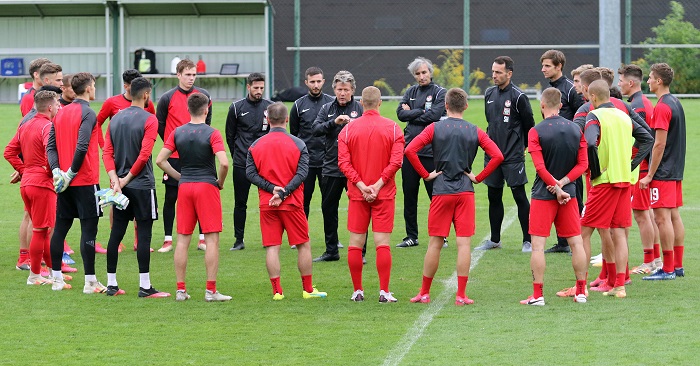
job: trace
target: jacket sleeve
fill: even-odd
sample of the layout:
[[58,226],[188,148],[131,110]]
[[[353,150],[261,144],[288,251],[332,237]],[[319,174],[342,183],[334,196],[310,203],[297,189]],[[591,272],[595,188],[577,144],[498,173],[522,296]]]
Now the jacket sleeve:
[[300,121],[299,112],[298,101],[295,101],[290,109],[289,122],[290,130],[290,134],[298,137],[299,132],[300,128]]
[[55,130],[53,122],[50,129],[48,141],[46,149],[47,151],[47,157],[49,164],[51,170],[58,168],[60,168],[58,155],[55,136]]
[[588,167],[587,144],[586,140],[584,135],[582,134],[580,141],[578,153],[577,158],[577,163],[571,171],[566,175],[571,182],[577,179],[585,172]]
[[264,179],[259,173],[257,167],[255,163],[252,148],[248,150],[246,165],[246,176],[251,183],[264,190],[272,194],[274,189],[274,184]]
[[397,116],[400,121],[404,122],[408,122],[418,117],[423,111],[419,109],[414,109],[404,110],[401,105],[405,104],[411,107],[410,98],[410,94],[413,88],[409,88],[404,95],[397,108]]
[[335,125],[335,120],[333,119],[327,120],[327,114],[329,110],[328,103],[319,110],[313,125],[313,130],[314,136],[324,136],[332,131]]
[[234,101],[229,108],[226,120],[225,129],[226,141],[232,154],[233,152],[237,128],[237,109]]
[[347,144],[349,128],[350,124],[344,126],[338,136],[338,165],[339,169],[352,185],[355,185],[362,180],[359,174],[353,166],[351,160],[351,154]]
[[111,171],[116,170],[116,165],[114,159],[114,150],[113,145],[111,140],[111,136],[109,124],[105,136],[105,140],[103,152],[102,157],[105,169],[108,173]]
[[155,142],[157,134],[157,121],[155,117],[152,116],[147,119],[145,126],[144,136],[141,144],[141,148],[138,156],[131,168],[130,173],[134,176],[138,175],[146,165],[151,155]]
[[308,174],[309,164],[309,156],[307,148],[305,144],[301,144],[301,152],[298,163],[296,173],[290,181],[285,187],[285,191],[281,193],[281,197],[283,200],[290,195],[297,189],[298,189],[305,180]]
[[6,147],[4,151],[4,158],[11,164],[14,169],[22,175],[24,170],[24,165],[22,161],[19,157],[21,153],[21,149],[18,136],[20,132],[17,132],[13,137]]
[[389,163],[382,172],[381,177],[384,183],[386,183],[391,180],[395,178],[396,172],[401,168],[403,161],[403,152],[405,144],[404,136],[400,129],[398,125],[394,124],[393,129],[393,141]]
[[482,130],[478,129],[479,144],[486,154],[491,158],[488,163],[480,173],[476,177],[477,182],[481,182],[489,175],[503,162],[504,158],[502,153],[494,141]]
[[444,88],[440,88],[436,94],[435,99],[431,108],[427,110],[416,118],[415,120],[411,121],[411,123],[423,126],[427,126],[429,124],[440,120],[440,119],[445,112],[445,97],[446,91]]
[[635,140],[635,144],[638,148],[638,152],[632,161],[631,165],[631,169],[634,170],[646,157],[650,155],[652,149],[654,144],[654,139],[651,134],[647,130],[648,127],[645,122],[643,126],[637,122],[637,120],[633,119],[632,121],[633,127],[632,134]]
[[587,151],[590,174],[590,178],[594,179],[598,177],[602,174],[600,166],[600,163],[597,151],[601,131],[599,123],[594,114],[590,113],[588,117],[584,133],[587,146]]
[[166,125],[166,121],[168,116],[168,112],[170,101],[170,94],[166,92],[160,99],[156,111],[156,115],[158,122],[158,134],[162,141],[166,142],[166,136],[164,136]]
[[520,136],[528,136],[529,130],[534,127],[535,123],[531,106],[528,97],[523,93],[518,99],[517,104],[518,112],[520,117],[521,123],[521,127],[523,134]]
[[432,143],[434,135],[434,123],[425,128],[422,132],[411,141],[406,148],[404,154],[417,173],[424,179],[429,176],[429,172],[423,167],[417,154],[417,152],[427,145]]

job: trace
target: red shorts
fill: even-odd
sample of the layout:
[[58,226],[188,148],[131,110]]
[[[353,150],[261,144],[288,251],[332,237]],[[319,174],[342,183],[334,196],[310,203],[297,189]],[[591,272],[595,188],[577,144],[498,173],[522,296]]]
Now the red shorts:
[[529,228],[529,233],[536,236],[549,237],[550,235],[552,224],[554,224],[558,235],[565,238],[576,236],[581,234],[581,224],[577,200],[573,197],[567,204],[562,205],[556,200],[546,200],[532,199],[530,207]]
[[376,200],[370,203],[363,200],[349,200],[348,211],[348,220],[347,227],[350,232],[359,234],[366,233],[371,219],[373,232],[386,233],[391,233],[394,227],[395,199],[390,199]]
[[637,210],[642,211],[651,209],[650,193],[650,189],[649,188],[642,190],[639,186],[639,181],[647,175],[646,171],[645,173],[640,172],[639,179],[635,185],[631,187],[631,193],[632,197],[631,206],[633,210]]
[[475,213],[474,192],[463,192],[463,193],[447,195],[437,195],[433,196],[430,206],[428,220],[428,232],[430,236],[434,236],[445,237],[449,236],[451,224],[454,224],[456,235],[458,237],[470,237],[474,235],[475,231]]
[[677,208],[683,206],[682,181],[662,181],[652,180],[650,186],[651,208]]
[[303,244],[309,242],[309,234],[308,222],[303,208],[294,208],[291,210],[281,210],[277,209],[271,210],[260,210],[260,222],[262,238],[262,243],[264,247],[281,245],[283,231],[287,232],[289,245],[294,245]]
[[203,234],[221,232],[223,227],[222,218],[222,207],[219,189],[210,183],[196,182],[191,183],[184,183],[179,185],[176,216],[177,216],[177,234],[190,235],[193,233],[196,223],[199,222],[200,228]]
[[51,228],[55,227],[57,198],[55,191],[44,187],[32,186],[25,186],[20,188],[20,193],[25,205],[25,210],[29,213],[33,228]]
[[631,196],[630,187],[614,187],[609,184],[601,184],[591,187],[581,217],[581,225],[596,228],[624,228],[631,227],[632,223],[631,206]]

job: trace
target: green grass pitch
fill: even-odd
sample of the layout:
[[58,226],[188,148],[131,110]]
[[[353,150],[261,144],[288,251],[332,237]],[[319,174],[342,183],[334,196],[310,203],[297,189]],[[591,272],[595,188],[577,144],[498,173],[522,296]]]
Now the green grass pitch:
[[[529,255],[520,252],[520,228],[516,219],[503,233],[504,249],[485,252],[471,273],[466,293],[477,302],[473,306],[454,307],[454,283],[447,282],[454,271],[456,252],[452,235],[432,289],[432,305],[412,304],[407,300],[420,288],[422,264],[427,242],[427,196],[421,191],[419,211],[420,246],[406,249],[393,248],[404,236],[402,193],[399,188],[392,243],[393,263],[391,289],[400,301],[395,304],[379,304],[374,250],[369,249],[364,273],[365,303],[349,302],[352,288],[344,249],[339,262],[314,264],[314,283],[330,295],[324,300],[302,300],[295,252],[284,245],[281,254],[285,301],[273,302],[260,241],[256,191],[251,189],[246,230],[246,251],[229,252],[233,239],[233,193],[230,175],[222,194],[225,229],[221,236],[218,289],[234,298],[229,303],[204,303],[205,280],[203,254],[191,245],[187,283],[192,299],[182,304],[169,299],[137,299],[138,275],[132,229],[128,229],[124,242],[128,250],[120,255],[118,279],[127,296],[83,295],[82,261],[76,252],[77,268],[71,291],[54,292],[48,287],[25,286],[27,272],[15,270],[18,248],[17,230],[23,213],[18,187],[7,183],[12,169],[7,162],[0,164],[0,303],[3,309],[0,330],[0,364],[145,364],[162,365],[203,364],[483,364],[646,364],[651,363],[696,364],[694,352],[700,348],[700,337],[692,329],[700,315],[699,256],[695,243],[700,234],[699,171],[693,160],[700,154],[700,100],[684,100],[688,130],[687,166],[684,184],[685,206],[680,210],[686,227],[686,277],[662,283],[645,283],[635,274],[626,299],[611,299],[594,292],[583,306],[553,294],[574,281],[569,256],[556,254],[548,255],[545,282],[546,307],[524,307],[517,302],[531,294]],[[176,292],[172,253],[152,253],[151,272],[153,285],[162,291]],[[310,220],[312,250],[315,257],[324,251],[319,189],[315,192]],[[487,197],[484,185],[476,186],[477,230],[472,242],[474,248],[488,233]],[[14,133],[20,117],[17,105],[0,105],[0,139],[5,145]],[[642,254],[636,225],[630,232],[630,265],[641,264]],[[483,101],[474,99],[464,117],[484,128]],[[213,125],[223,131],[228,103],[214,103]],[[347,244],[347,197],[340,203],[340,239]],[[97,277],[106,284],[106,256],[97,254]],[[163,232],[161,220],[154,224],[152,247],[160,248]],[[101,219],[98,241],[106,245],[109,234],[108,218]],[[79,227],[77,221],[66,239],[78,252]],[[395,119],[397,101],[382,104],[382,115]],[[506,189],[504,196],[507,217],[515,214],[513,198]],[[161,208],[164,191],[160,183],[156,184]],[[528,159],[528,176],[533,180],[535,171]],[[480,154],[475,163],[479,172],[483,159]],[[108,183],[105,171],[101,172],[102,184]],[[599,251],[599,242],[594,241],[594,255]],[[534,113],[539,116],[539,106],[533,102]],[[154,154],[163,146],[158,139]],[[599,270],[591,269],[590,279]]]

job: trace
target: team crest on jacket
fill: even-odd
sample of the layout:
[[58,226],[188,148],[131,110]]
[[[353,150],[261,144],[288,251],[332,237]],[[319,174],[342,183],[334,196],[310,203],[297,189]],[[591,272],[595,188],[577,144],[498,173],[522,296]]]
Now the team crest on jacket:
[[357,118],[358,114],[357,111],[352,111],[350,115],[351,118]]
[[428,95],[426,98],[427,103],[428,102],[432,101],[433,98],[432,95]]
[[505,103],[505,107],[510,107],[511,105],[511,100],[506,100]]

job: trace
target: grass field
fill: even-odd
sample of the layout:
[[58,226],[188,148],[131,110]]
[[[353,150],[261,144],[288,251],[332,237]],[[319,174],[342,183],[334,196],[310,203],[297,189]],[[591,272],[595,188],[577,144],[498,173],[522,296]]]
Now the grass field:
[[[54,292],[48,287],[25,286],[27,272],[15,270],[18,246],[17,231],[23,212],[18,187],[7,183],[12,169],[7,162],[0,164],[0,205],[0,305],[3,309],[0,329],[0,364],[209,364],[478,364],[485,365],[516,364],[697,364],[694,354],[700,347],[700,336],[692,330],[700,314],[699,255],[694,243],[700,235],[699,171],[693,160],[700,151],[700,100],[685,100],[684,104],[688,129],[688,150],[684,185],[685,205],[681,210],[686,229],[685,278],[664,282],[644,282],[636,275],[625,299],[611,299],[594,292],[583,306],[553,294],[574,281],[569,256],[550,253],[545,282],[546,307],[525,307],[517,302],[532,293],[528,255],[520,252],[521,235],[511,194],[505,192],[506,219],[502,249],[474,254],[467,294],[476,301],[475,305],[457,308],[453,304],[456,282],[453,277],[456,253],[453,236],[444,252],[432,291],[433,302],[428,306],[407,301],[420,288],[422,264],[427,242],[427,197],[421,192],[419,212],[420,246],[407,249],[393,248],[403,238],[402,191],[398,191],[395,230],[392,237],[393,269],[390,287],[400,301],[395,304],[379,304],[374,250],[368,250],[364,279],[367,301],[360,303],[349,302],[352,288],[344,250],[339,262],[314,264],[314,283],[330,295],[325,300],[302,300],[295,251],[282,248],[282,281],[287,299],[273,303],[261,245],[256,191],[250,194],[246,232],[247,249],[241,252],[228,251],[233,242],[233,194],[230,176],[222,195],[225,227],[221,239],[218,289],[235,298],[229,303],[204,303],[204,254],[191,247],[187,286],[192,299],[182,304],[170,299],[137,299],[138,273],[135,252],[128,250],[120,254],[119,281],[127,296],[83,295],[82,263],[78,254],[73,255],[79,269],[70,291]],[[172,253],[152,253],[151,274],[155,288],[175,293]],[[314,257],[324,252],[320,195],[317,189],[310,214],[310,233]],[[488,235],[486,187],[476,186],[477,226],[472,248]],[[0,105],[0,142],[10,141],[19,120],[18,105]],[[636,225],[630,233],[630,265],[641,264],[642,254]],[[476,99],[464,117],[484,128],[483,102]],[[213,125],[223,131],[228,103],[214,103]],[[347,244],[347,198],[340,204],[340,240]],[[97,278],[106,284],[106,256],[97,254]],[[106,244],[110,228],[106,217],[101,220],[98,241]],[[154,223],[153,248],[160,247],[163,231],[161,221]],[[384,102],[381,114],[395,119],[396,102]],[[79,228],[76,222],[67,240],[78,251]],[[128,230],[124,242],[129,249],[133,241],[133,230]],[[534,179],[534,169],[528,161],[529,180]],[[164,189],[156,184],[161,205]],[[155,155],[163,144],[156,142]],[[594,253],[599,249],[599,242],[594,242]],[[103,171],[102,183],[108,182]],[[537,116],[540,108],[533,104]]]

